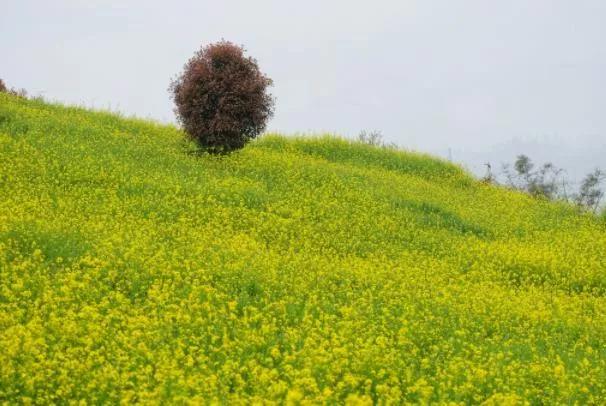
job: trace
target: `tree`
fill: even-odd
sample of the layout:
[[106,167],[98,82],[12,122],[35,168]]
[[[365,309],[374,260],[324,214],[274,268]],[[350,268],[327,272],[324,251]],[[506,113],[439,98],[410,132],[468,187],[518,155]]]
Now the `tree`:
[[534,165],[529,157],[525,155],[519,155],[514,163],[514,167],[518,175],[524,178],[528,183],[530,180],[531,175],[532,177],[532,172],[531,172],[534,167]]
[[[596,169],[592,172],[586,175],[579,188],[578,193],[569,193],[567,190],[567,183],[561,176],[564,170],[556,167],[551,163],[547,163],[543,165],[537,170],[533,170],[535,166],[531,159],[525,155],[519,155],[513,165],[514,171],[511,170],[509,165],[503,165],[503,170],[509,186],[526,192],[535,197],[542,197],[550,200],[554,200],[558,199],[576,203],[581,208],[598,213],[604,193],[601,189],[601,183],[606,179],[606,175],[601,169]],[[606,216],[606,208],[604,208],[603,216]]]
[[574,195],[574,201],[580,206],[596,212],[605,193],[600,188],[601,183],[606,177],[604,173],[599,169],[595,169],[594,171],[586,175],[580,186],[578,194]]
[[244,57],[244,48],[223,40],[217,43],[200,48],[185,65],[182,73],[171,82],[170,89],[176,107],[175,111],[178,120],[190,138],[194,139],[200,146],[210,153],[227,153],[243,147],[246,143],[261,133],[265,128],[267,120],[273,116],[274,100],[267,90],[272,84],[272,80],[260,72],[257,61],[251,57]]
[[527,156],[522,154],[518,156],[514,164],[514,168],[515,172],[511,172],[508,165],[504,165],[504,171],[509,185],[517,189],[523,190],[535,197],[543,197],[552,200],[562,197],[563,190],[560,186],[560,178],[563,170],[554,166],[552,163],[546,163],[537,170],[533,170],[535,166],[531,159]]

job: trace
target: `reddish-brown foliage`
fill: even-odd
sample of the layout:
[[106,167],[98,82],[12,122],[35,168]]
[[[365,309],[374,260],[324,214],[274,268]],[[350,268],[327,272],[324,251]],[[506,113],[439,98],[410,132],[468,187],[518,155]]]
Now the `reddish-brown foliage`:
[[0,80],[0,92],[7,92],[7,89],[3,80],[1,78]]
[[175,112],[186,133],[209,153],[225,153],[241,148],[250,140],[254,138],[264,130],[267,120],[273,115],[274,101],[271,95],[267,93],[267,88],[272,85],[272,80],[261,73],[255,59],[244,56],[244,49],[227,41],[223,41],[203,47],[185,64],[183,71],[171,84],[169,88],[176,106]]

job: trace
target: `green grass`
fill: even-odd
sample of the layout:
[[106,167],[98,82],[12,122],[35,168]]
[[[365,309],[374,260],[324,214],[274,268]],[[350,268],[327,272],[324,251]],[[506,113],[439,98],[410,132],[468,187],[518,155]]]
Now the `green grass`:
[[424,154],[368,146],[333,136],[304,137],[264,136],[232,155],[216,157],[203,154],[174,126],[0,95],[0,400],[10,403],[86,401],[97,404],[118,402],[173,403],[249,403],[256,400],[283,403],[459,403],[604,404],[606,395],[606,221],[565,204],[545,201],[479,182],[457,166]]

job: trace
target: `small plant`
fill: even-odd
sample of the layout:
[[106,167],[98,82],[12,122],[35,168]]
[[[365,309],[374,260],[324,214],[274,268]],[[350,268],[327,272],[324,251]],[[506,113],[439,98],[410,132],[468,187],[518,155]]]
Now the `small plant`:
[[358,141],[365,144],[375,146],[383,146],[383,135],[380,131],[376,130],[368,131],[363,129],[358,135]]
[[28,97],[28,93],[26,89],[24,88],[18,89],[12,88],[9,90],[9,94],[10,94],[17,97],[25,99]]
[[482,182],[489,184],[491,184],[496,183],[496,179],[492,172],[492,168],[491,164],[488,162],[484,164],[486,167],[486,174],[481,178]]
[[0,93],[5,93],[21,98],[27,98],[28,94],[26,90],[27,89],[21,88],[23,89],[7,88],[7,87],[5,83],[1,78],[0,80]]
[[226,153],[242,148],[249,140],[253,139],[265,129],[267,120],[273,116],[274,100],[267,90],[272,84],[272,80],[260,72],[257,61],[251,57],[244,57],[244,48],[223,40],[217,43],[202,47],[185,65],[182,73],[171,84],[169,90],[176,106],[175,111],[178,120],[187,134],[208,152],[213,154]]

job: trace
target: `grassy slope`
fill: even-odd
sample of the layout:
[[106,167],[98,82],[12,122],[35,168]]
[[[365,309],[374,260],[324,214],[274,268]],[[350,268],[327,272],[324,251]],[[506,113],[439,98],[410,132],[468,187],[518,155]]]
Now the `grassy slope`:
[[595,217],[578,215],[568,207],[539,201],[474,181],[459,168],[427,156],[368,147],[339,139],[266,136],[229,157],[200,156],[175,128],[116,116],[0,96],[0,401],[27,397],[41,401],[85,398],[91,401],[209,399],[228,401],[252,399],[335,401],[478,401],[599,402],[606,402],[606,228]]

